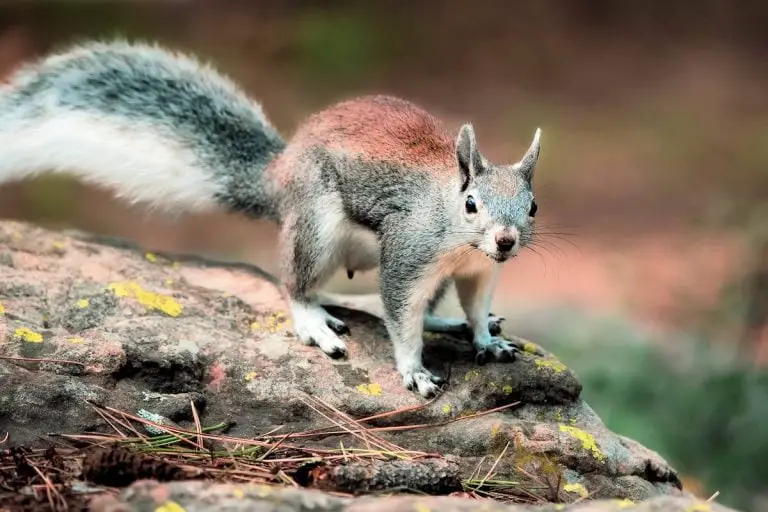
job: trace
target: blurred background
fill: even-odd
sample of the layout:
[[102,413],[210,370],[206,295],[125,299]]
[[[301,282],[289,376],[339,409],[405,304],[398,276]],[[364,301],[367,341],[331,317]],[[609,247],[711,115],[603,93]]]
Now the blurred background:
[[[473,121],[480,148],[493,162],[515,162],[526,149],[537,125],[543,128],[543,147],[536,178],[539,222],[550,233],[539,246],[507,266],[494,301],[494,312],[507,316],[506,332],[534,339],[575,369],[585,383],[584,396],[611,428],[658,451],[682,472],[690,489],[706,498],[718,490],[720,502],[747,510],[768,510],[768,304],[768,4],[754,0],[596,0],[372,1],[173,1],[160,2],[0,1],[0,78],[28,59],[85,38],[122,36],[155,41],[197,54],[233,78],[260,101],[277,127],[287,138],[305,116],[337,100],[364,93],[383,92],[413,99],[452,125]],[[221,215],[195,216],[173,219],[152,216],[114,201],[108,192],[91,189],[65,178],[47,178],[0,187],[0,217],[22,219],[55,228],[71,227],[130,238],[149,248],[191,252],[251,261],[276,271],[275,228]],[[329,289],[344,293],[375,292],[375,274],[350,281],[340,275]],[[448,314],[457,313],[456,300],[449,300],[442,309]]]

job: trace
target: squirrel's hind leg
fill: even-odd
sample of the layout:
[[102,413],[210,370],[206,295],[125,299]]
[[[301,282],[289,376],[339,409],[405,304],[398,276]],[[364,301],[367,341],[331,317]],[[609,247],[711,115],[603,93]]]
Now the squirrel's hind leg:
[[339,227],[344,218],[342,212],[334,210],[327,201],[325,207],[312,210],[312,205],[299,212],[290,212],[284,217],[280,240],[281,246],[281,267],[282,281],[286,289],[295,333],[304,344],[316,346],[331,358],[341,358],[347,355],[346,345],[338,335],[349,331],[346,324],[328,313],[316,300],[314,292],[324,284],[338,267],[342,242],[339,236]]

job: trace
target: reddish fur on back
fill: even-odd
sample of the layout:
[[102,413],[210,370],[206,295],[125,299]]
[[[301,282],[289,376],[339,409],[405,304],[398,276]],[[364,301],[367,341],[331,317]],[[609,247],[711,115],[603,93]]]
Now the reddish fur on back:
[[[309,117],[301,126],[292,139],[288,153],[298,156],[293,150],[301,151],[316,146],[321,146],[333,152],[351,156],[360,156],[367,160],[388,162],[414,170],[422,170],[439,175],[452,176],[456,173],[455,146],[454,138],[438,119],[410,102],[390,96],[377,95],[358,98],[341,102]],[[285,162],[276,162],[272,171],[281,183],[292,181],[293,172]],[[284,161],[290,159],[286,153]]]

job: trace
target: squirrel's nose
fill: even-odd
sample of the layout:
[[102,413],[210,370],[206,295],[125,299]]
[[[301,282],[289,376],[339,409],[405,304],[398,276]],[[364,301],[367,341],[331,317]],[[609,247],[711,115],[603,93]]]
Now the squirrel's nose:
[[514,246],[516,242],[516,238],[509,234],[497,234],[495,238],[499,250],[503,252],[507,252],[511,250]]

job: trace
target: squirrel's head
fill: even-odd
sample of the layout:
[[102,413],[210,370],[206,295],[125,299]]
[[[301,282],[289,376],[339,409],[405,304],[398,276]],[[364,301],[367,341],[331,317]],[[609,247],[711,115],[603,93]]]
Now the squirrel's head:
[[469,244],[478,249],[497,262],[502,262],[518,254],[519,250],[530,241],[537,208],[532,188],[533,177],[540,150],[540,129],[536,130],[532,143],[520,161],[510,165],[494,165],[479,152],[472,124],[466,124],[461,127],[456,143],[456,154],[460,180],[459,200],[457,206],[460,210],[459,231],[469,239]]

